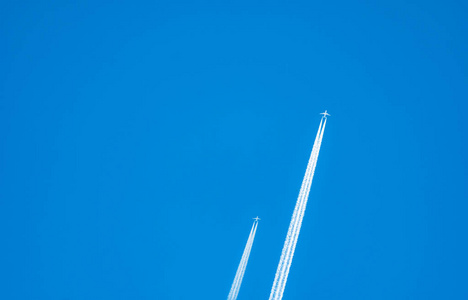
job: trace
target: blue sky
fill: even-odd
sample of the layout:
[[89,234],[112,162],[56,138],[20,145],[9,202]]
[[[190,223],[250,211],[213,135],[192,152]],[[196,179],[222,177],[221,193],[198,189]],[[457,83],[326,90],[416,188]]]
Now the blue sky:
[[116,3],[100,1],[5,1],[0,4],[0,199],[0,299],[223,299],[227,296],[254,217],[262,217],[238,299],[267,299],[322,110],[331,112],[284,299],[467,299],[468,160],[467,131],[468,36],[467,5],[462,1],[390,1],[385,2],[275,1],[132,1]]

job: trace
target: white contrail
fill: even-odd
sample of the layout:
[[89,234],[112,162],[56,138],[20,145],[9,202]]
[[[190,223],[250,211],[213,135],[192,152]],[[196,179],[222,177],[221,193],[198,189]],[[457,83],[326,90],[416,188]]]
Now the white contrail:
[[244,275],[247,264],[255,235],[257,224],[255,221],[254,224],[252,228],[251,234],[245,248],[243,256],[239,265],[233,285],[231,297],[227,299],[236,299],[239,292],[240,288]]
[[253,225],[247,242],[239,265],[230,291],[228,296],[228,300],[235,300],[239,292],[242,281],[245,271],[250,254],[254,240],[258,224],[258,221],[256,220]]
[[312,173],[309,176],[308,185],[306,189],[306,192],[303,199],[303,203],[300,210],[298,220],[298,224],[295,229],[294,238],[292,242],[292,248],[289,254],[287,263],[284,263],[286,267],[283,274],[283,279],[280,288],[280,293],[277,299],[279,300],[282,299],[287,279],[291,265],[296,246],[303,218],[305,211],[309,193],[310,192],[310,188],[314,174],[320,148],[322,140],[323,134],[323,130],[325,129],[326,121],[325,121],[320,136],[315,153],[314,162],[312,169]]
[[310,189],[314,168],[315,170],[317,148],[322,130],[322,120],[319,127],[307,168],[296,205],[290,225],[280,261],[280,265],[277,271],[278,275],[276,289],[280,288],[286,283],[287,275],[294,251],[302,221],[303,211],[305,211],[305,207],[307,202],[308,192]]
[[236,291],[234,299],[236,299],[238,295],[240,288],[244,275],[246,269],[247,263],[249,259],[250,254],[254,240],[256,231],[257,230],[258,222],[256,222],[255,226],[250,242],[248,251],[244,261],[241,273],[241,275],[238,280],[237,285],[238,285]]
[[228,300],[232,300],[236,299],[240,288],[245,271],[248,260],[255,235],[257,226],[257,222],[254,222],[247,243],[240,263],[234,280],[232,285],[231,290],[228,296]]
[[270,296],[269,300],[281,300],[283,295],[292,260],[297,242],[305,211],[309,193],[322,140],[327,119],[325,117],[321,120],[307,168],[296,204],[283,248]]
[[304,193],[302,194],[302,198],[299,205],[298,214],[295,219],[295,223],[292,227],[292,231],[291,236],[283,264],[283,267],[280,274],[280,278],[277,287],[277,294],[274,299],[282,299],[293,257],[302,224],[302,221],[306,207],[309,193],[312,182],[313,177],[323,135],[323,131],[325,128],[326,119],[324,125],[316,142],[313,149],[312,154],[311,167],[310,172],[307,177]]
[[280,262],[280,266],[278,268],[276,281],[272,290],[274,290],[273,299],[281,299],[283,294],[292,260],[298,237],[302,222],[303,217],[305,210],[309,191],[312,180],[322,136],[324,128],[319,129],[309,163],[309,165],[297,203],[288,233],[288,237],[285,244]]
[[274,285],[272,289],[271,299],[281,299],[283,293],[292,259],[296,245],[307,201],[308,193],[313,175],[323,130],[320,130],[321,125],[319,129],[309,163],[298,200],[296,206],[285,243],[275,279]]
[[228,300],[233,299],[235,299],[235,295],[237,290],[239,280],[241,276],[246,256],[249,251],[251,240],[252,235],[254,231],[255,226],[255,222],[251,229],[245,248],[240,262],[229,294],[228,296]]
[[288,232],[283,249],[279,264],[275,278],[274,285],[275,289],[279,286],[284,279],[286,264],[289,255],[292,247],[292,239],[297,227],[297,223],[300,212],[304,202],[303,201],[305,193],[305,189],[307,188],[310,175],[313,164],[315,150],[319,135],[322,125],[322,121],[321,121],[317,135],[314,144],[304,178],[293,214]]
[[271,292],[276,291],[272,299],[278,299],[279,295],[281,295],[281,291],[285,285],[287,277],[287,275],[294,251],[302,219],[302,213],[305,209],[307,198],[307,191],[310,187],[312,172],[315,167],[317,147],[320,137],[322,129],[322,120],[319,127],[314,144],[314,145],[303,182],[289,228],[287,237],[283,249],[274,284]]

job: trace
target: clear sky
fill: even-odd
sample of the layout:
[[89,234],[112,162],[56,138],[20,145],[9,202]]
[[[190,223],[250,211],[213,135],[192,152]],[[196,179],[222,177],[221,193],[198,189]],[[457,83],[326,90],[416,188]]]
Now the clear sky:
[[468,103],[468,5],[463,1],[154,1],[1,1],[0,12],[0,299],[221,299],[227,296],[255,215],[261,219],[238,300],[268,298],[283,244],[322,111],[330,112],[312,188],[284,299],[468,299],[468,160]]

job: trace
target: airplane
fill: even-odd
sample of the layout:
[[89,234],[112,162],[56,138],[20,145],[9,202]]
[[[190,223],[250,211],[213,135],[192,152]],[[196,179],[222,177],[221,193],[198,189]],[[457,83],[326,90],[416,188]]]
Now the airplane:
[[326,109],[325,112],[319,114],[324,115],[322,116],[326,118],[328,116],[332,116],[326,112],[328,111]]
[[258,215],[255,219],[254,217],[253,219],[258,222],[258,220],[262,220],[259,218],[258,219]]

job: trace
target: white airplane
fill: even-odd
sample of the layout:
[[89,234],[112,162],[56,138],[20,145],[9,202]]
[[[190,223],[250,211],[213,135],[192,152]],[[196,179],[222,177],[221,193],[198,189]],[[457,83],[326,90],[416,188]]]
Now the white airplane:
[[325,112],[319,114],[324,115],[322,116],[326,118],[327,116],[331,116],[331,115],[327,113],[327,109]]
[[258,220],[262,220],[259,218],[258,219],[258,215],[255,219],[254,217],[253,219],[258,222]]

